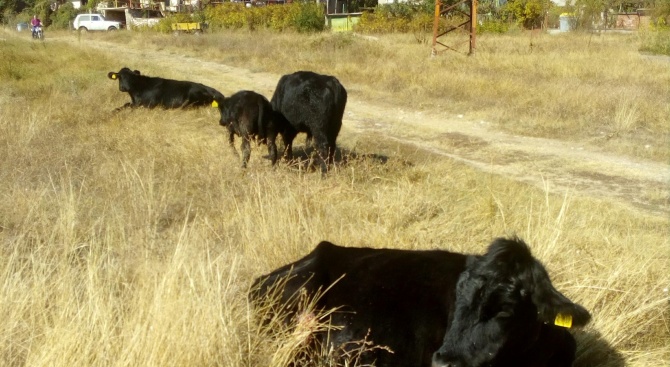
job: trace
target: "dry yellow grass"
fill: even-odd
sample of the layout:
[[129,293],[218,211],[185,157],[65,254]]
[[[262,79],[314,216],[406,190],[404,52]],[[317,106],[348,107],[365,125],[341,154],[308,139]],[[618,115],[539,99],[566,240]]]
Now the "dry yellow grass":
[[670,89],[669,58],[644,55],[639,52],[640,36],[636,34],[611,34],[599,35],[576,33],[555,35],[536,33],[509,35],[483,35],[478,38],[476,57],[451,52],[430,59],[430,47],[417,42],[414,35],[392,35],[376,36],[376,40],[348,35],[321,34],[312,36],[243,31],[211,34],[200,38],[147,34],[137,37],[130,33],[118,33],[99,37],[107,40],[138,45],[147,49],[171,50],[178,54],[192,54],[236,66],[282,74],[302,69],[313,70],[338,76],[346,86],[355,86],[365,97],[416,108],[442,108],[445,112],[465,115],[473,119],[484,119],[516,134],[564,139],[595,144],[608,151],[666,162],[670,159]]
[[[516,233],[531,243],[535,255],[545,263],[558,289],[593,312],[593,321],[585,331],[579,332],[578,366],[657,366],[670,364],[670,297],[670,246],[668,217],[642,214],[617,204],[565,194],[556,195],[479,171],[380,136],[342,134],[339,145],[361,155],[376,154],[390,157],[385,165],[372,158],[353,158],[323,179],[317,174],[279,166],[273,169],[262,157],[265,147],[253,148],[249,169],[243,172],[229,150],[215,110],[110,112],[118,105],[119,91],[106,80],[106,72],[119,69],[123,54],[112,60],[92,51],[56,42],[44,46],[6,34],[0,44],[0,193],[0,366],[261,366],[285,358],[276,354],[292,340],[272,337],[258,326],[245,297],[252,278],[303,255],[324,239],[343,245],[424,249],[438,248],[480,253],[493,237]],[[642,101],[621,108],[621,128],[629,125],[631,116],[647,110]],[[315,51],[297,51],[299,68],[307,67],[300,59],[310,59]],[[333,72],[350,79],[354,69]],[[401,86],[419,92],[418,83]],[[307,45],[322,36],[305,38]],[[575,74],[588,75],[575,65]],[[449,63],[447,58],[428,62]],[[284,47],[293,47],[286,36]]]

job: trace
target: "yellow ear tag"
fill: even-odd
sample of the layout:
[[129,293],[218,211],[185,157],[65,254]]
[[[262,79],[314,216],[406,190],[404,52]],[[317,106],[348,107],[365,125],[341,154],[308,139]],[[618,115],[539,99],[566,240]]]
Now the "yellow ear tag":
[[116,74],[112,74],[111,77],[111,79],[115,79],[113,80],[117,79],[117,75]]
[[212,107],[217,108],[219,106],[217,102],[218,101],[213,101],[212,103]]
[[568,314],[564,314],[558,313],[555,319],[555,320],[554,324],[557,326],[566,328],[570,328],[572,325],[572,315]]

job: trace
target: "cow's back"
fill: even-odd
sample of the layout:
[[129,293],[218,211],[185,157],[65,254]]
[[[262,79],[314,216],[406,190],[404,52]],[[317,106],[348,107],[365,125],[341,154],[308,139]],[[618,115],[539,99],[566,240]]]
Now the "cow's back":
[[335,345],[364,339],[393,350],[394,354],[382,349],[376,349],[364,358],[368,361],[376,360],[378,366],[429,366],[433,352],[439,348],[449,323],[455,297],[455,288],[458,277],[465,267],[467,256],[443,251],[413,251],[389,249],[351,248],[340,247],[323,241],[316,249],[302,259],[287,265],[257,280],[256,287],[265,287],[290,274],[282,295],[283,301],[290,299],[302,287],[312,296],[320,289],[331,288],[318,300],[318,307],[324,310],[339,309],[332,316],[332,324],[344,326],[342,330],[331,330],[328,339]]
[[210,105],[216,99],[223,99],[223,95],[215,89],[199,83],[189,81],[175,80],[141,75],[139,71],[132,71],[128,68],[123,67],[118,73],[112,72],[108,73],[109,79],[119,79],[119,91],[126,92],[131,96],[131,103],[123,107],[139,106],[151,108],[157,107],[172,108],[206,106]]
[[307,132],[311,134],[325,133],[334,142],[341,128],[342,119],[347,100],[347,92],[338,80],[334,76],[323,75],[308,71],[300,71],[281,77],[271,101],[273,109],[282,113],[294,129],[299,132]]

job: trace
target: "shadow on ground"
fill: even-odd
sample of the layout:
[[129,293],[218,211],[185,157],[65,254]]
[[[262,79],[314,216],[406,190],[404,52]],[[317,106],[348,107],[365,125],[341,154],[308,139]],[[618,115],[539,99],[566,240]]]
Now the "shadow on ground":
[[[373,153],[361,153],[337,147],[334,158],[334,164],[337,166],[345,166],[354,162],[361,161],[366,161],[377,164],[386,164],[390,158],[385,155]],[[292,161],[288,163],[289,167],[300,170],[306,170],[313,171],[319,169],[319,163],[317,151],[312,147],[307,147],[301,146],[293,148],[293,157]],[[404,162],[407,166],[411,164],[408,162]],[[269,159],[269,156],[264,156],[265,159]]]
[[617,351],[596,331],[590,330],[588,331],[575,331],[574,335],[577,341],[578,349],[575,362],[572,367],[623,367],[627,365],[622,354]]

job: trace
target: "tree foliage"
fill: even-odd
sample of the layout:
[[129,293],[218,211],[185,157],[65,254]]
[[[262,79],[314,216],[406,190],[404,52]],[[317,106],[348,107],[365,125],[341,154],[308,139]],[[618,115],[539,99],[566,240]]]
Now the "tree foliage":
[[51,26],[60,29],[67,29],[70,27],[70,23],[76,16],[78,12],[73,6],[69,1],[59,7],[56,12],[52,13],[50,18]]
[[204,11],[204,17],[212,30],[247,28],[251,30],[263,28],[267,28],[281,31],[290,29],[300,32],[317,32],[323,30],[325,26],[323,7],[319,4],[303,2],[295,2],[286,5],[278,6],[252,7],[248,8],[240,3],[225,3],[220,5],[207,7]]
[[520,25],[527,29],[540,28],[545,18],[545,16],[552,5],[551,0],[512,0],[504,5],[501,13],[504,19],[515,21]]

